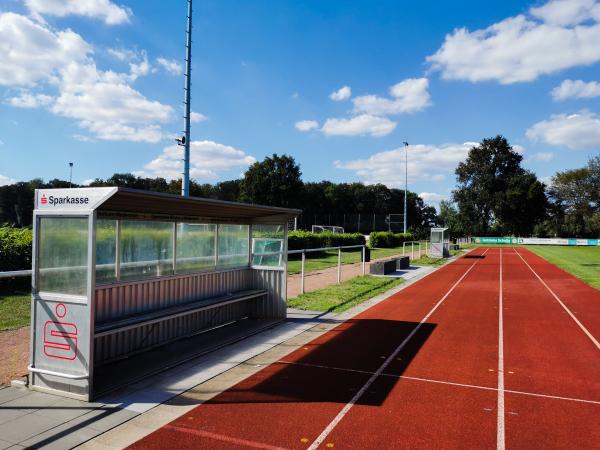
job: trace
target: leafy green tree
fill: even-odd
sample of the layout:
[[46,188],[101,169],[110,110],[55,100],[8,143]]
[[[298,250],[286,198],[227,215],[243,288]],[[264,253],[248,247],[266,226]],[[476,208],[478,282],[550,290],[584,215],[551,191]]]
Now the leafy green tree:
[[585,167],[556,173],[553,177],[549,193],[551,203],[550,218],[546,223],[546,227],[550,234],[563,236],[578,237],[600,237],[600,155],[590,159]]
[[297,207],[300,203],[303,184],[301,177],[301,171],[292,156],[274,154],[270,157],[266,157],[263,161],[252,164],[245,173],[240,186],[240,196],[242,201],[273,206],[290,207]]
[[440,210],[438,217],[438,225],[449,228],[450,236],[455,237],[465,236],[468,234],[463,225],[458,211],[455,205],[451,201],[443,200],[439,204]]
[[544,219],[547,202],[543,183],[539,182],[534,174],[521,168],[522,156],[512,148],[503,136],[499,135],[490,139],[484,139],[478,146],[471,148],[467,159],[459,164],[456,170],[457,186],[453,193],[453,198],[458,206],[460,219],[466,230],[474,234],[487,235],[491,233],[522,235],[530,235],[535,225]]

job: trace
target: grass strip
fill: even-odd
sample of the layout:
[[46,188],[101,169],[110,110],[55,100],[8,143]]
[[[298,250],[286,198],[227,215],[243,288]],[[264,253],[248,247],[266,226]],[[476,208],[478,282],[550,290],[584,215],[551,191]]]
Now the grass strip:
[[31,292],[28,282],[4,282],[0,284],[0,331],[22,327],[30,324]]
[[308,293],[302,294],[294,298],[288,300],[288,306],[291,307],[305,310],[324,311],[340,313],[349,309],[354,306],[380,294],[404,282],[403,278],[391,278],[375,277],[366,275],[352,278],[338,285],[334,285]]
[[600,246],[592,247],[574,246],[528,245],[522,247],[534,252],[541,257],[554,264],[594,287],[600,290]]

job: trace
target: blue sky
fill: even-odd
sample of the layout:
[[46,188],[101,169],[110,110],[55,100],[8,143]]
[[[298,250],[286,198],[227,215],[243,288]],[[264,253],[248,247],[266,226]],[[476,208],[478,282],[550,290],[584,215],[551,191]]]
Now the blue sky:
[[[473,143],[501,133],[524,154],[525,165],[545,181],[558,170],[579,167],[600,152],[600,4],[594,0],[418,2],[410,1],[272,1],[194,0],[192,175],[202,183],[237,178],[249,164],[273,153],[290,153],[301,166],[304,180],[363,181],[396,187],[404,185],[403,141],[409,141],[409,186],[433,204],[449,195],[455,184],[454,169]],[[68,161],[74,161],[74,181],[79,182],[123,172],[172,178],[180,176],[180,149],[172,144],[182,128],[184,29],[187,2],[154,0],[0,0],[0,184],[40,177],[46,179],[68,177]]]

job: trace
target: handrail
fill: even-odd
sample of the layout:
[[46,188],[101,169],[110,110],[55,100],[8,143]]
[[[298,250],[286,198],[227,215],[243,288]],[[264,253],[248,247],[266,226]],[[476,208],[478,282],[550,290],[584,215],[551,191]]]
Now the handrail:
[[76,380],[89,378],[89,374],[76,375],[59,372],[43,369],[39,369],[34,367],[30,365],[27,369],[30,372],[35,373],[39,373],[44,375],[48,375],[55,376],[63,378]]
[[32,274],[32,270],[21,270],[17,271],[12,271],[0,272],[0,279],[5,278],[29,276]]
[[319,248],[304,249],[296,250],[292,250],[288,251],[288,254],[297,254],[301,253],[318,252],[343,249],[360,248],[365,247],[365,243],[360,245],[342,246],[329,247]]

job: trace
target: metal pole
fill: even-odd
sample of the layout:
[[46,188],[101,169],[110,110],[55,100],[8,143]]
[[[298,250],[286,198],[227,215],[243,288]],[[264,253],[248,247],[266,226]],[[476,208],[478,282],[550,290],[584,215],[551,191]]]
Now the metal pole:
[[419,241],[418,244],[419,257],[420,259],[422,255],[421,250],[421,241]]
[[304,280],[305,268],[305,259],[306,255],[304,251],[302,252],[301,267],[301,293],[304,294],[305,292],[305,284]]
[[341,282],[341,266],[342,268],[341,259],[341,249],[342,248],[338,247],[338,266],[337,279],[337,283],[340,284]]
[[192,54],[191,50],[192,40],[192,0],[188,0],[187,30],[186,31],[186,66],[184,96],[185,115],[184,116],[184,133],[185,137],[184,148],[184,164],[182,182],[182,196],[187,197],[189,196],[189,185],[190,181],[189,177],[190,165],[190,116],[191,86],[191,62]]
[[405,256],[405,246],[406,242],[404,240],[402,247],[402,256]]
[[362,275],[364,276],[366,273],[366,246],[363,246],[362,249]]
[[414,241],[411,241],[411,260],[414,260]]
[[405,186],[404,195],[404,223],[403,232],[407,234],[407,164],[408,146],[408,142],[404,142],[405,150]]
[[70,171],[69,180],[69,188],[73,187],[72,186],[72,178],[73,162],[69,162]]

